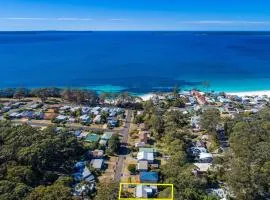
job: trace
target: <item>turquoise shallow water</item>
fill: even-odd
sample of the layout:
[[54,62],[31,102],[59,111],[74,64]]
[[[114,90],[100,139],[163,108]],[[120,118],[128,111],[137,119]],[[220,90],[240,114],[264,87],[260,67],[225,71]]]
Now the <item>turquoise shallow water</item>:
[[93,85],[95,86],[84,87],[87,89],[94,90],[98,92],[103,92],[116,93],[129,89],[121,86],[107,85]]
[[[270,33],[266,32],[0,32],[0,87],[44,87],[48,86],[63,87],[75,87],[93,89],[99,91],[109,91],[113,92],[128,91],[135,93],[146,93],[156,91],[167,91],[176,85],[184,89],[201,88],[199,89],[232,92],[270,90]],[[209,87],[205,88],[201,83],[205,81],[210,82]]]

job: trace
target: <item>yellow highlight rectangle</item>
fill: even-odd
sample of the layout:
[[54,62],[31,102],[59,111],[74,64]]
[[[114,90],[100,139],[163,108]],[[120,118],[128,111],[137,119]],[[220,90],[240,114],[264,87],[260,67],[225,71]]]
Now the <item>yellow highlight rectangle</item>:
[[[173,184],[162,184],[146,183],[120,183],[119,193],[118,200],[150,200],[148,199],[153,200],[173,200],[174,194],[174,189]],[[171,191],[171,198],[121,198],[122,186],[125,185],[147,185],[164,186],[170,186],[172,188]]]

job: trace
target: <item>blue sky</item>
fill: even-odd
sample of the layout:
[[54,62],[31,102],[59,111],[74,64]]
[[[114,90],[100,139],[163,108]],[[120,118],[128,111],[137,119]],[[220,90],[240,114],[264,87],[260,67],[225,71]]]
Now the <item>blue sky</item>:
[[0,0],[0,30],[96,30],[270,30],[270,0],[168,0]]

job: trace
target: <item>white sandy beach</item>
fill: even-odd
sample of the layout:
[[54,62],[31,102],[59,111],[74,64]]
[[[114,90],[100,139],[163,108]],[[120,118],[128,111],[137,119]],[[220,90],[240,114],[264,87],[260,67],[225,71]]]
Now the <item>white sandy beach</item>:
[[237,92],[231,92],[225,93],[231,95],[236,95],[241,97],[246,96],[264,96],[262,95],[270,96],[270,90],[267,90],[263,91],[253,91]]
[[[265,95],[270,97],[270,90],[265,90],[263,91],[251,91],[235,92],[226,92],[226,94],[231,95],[236,95],[241,97],[248,96],[263,96]],[[145,101],[149,100],[150,99],[154,96],[154,93],[147,93],[149,94],[140,95],[141,98]]]
[[150,93],[141,95],[139,96],[144,100],[142,101],[146,101],[150,99],[154,96],[154,93]]

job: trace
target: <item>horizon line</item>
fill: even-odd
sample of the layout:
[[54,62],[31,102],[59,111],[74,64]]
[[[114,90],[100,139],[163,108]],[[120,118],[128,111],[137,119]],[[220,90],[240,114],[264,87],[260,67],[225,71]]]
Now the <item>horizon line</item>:
[[0,30],[0,32],[166,32],[164,31],[171,32],[203,32],[201,31],[208,32],[270,32],[270,30],[245,30],[247,29],[241,30],[242,29],[236,30],[206,30],[169,30],[163,29],[165,30],[139,30],[141,29],[135,30],[126,30],[122,29],[116,30],[105,30],[107,29],[101,30],[63,30],[51,30],[47,29],[49,30]]

